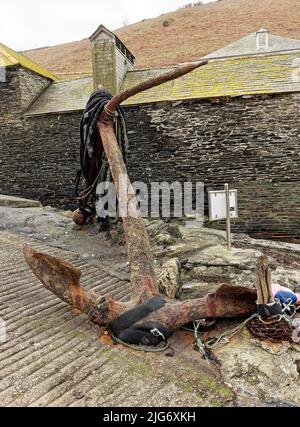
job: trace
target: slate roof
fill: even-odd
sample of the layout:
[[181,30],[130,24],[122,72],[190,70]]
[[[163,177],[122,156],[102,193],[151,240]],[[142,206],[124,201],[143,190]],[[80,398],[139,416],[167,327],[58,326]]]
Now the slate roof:
[[84,109],[89,97],[93,91],[93,78],[90,77],[71,80],[53,82],[41,95],[25,114],[26,115],[37,115],[51,113],[64,112],[79,111]]
[[[227,96],[232,97],[244,95],[296,92],[300,91],[300,79],[295,78],[295,68],[300,66],[300,51],[284,54],[222,59],[209,61],[208,64],[178,79],[147,91],[139,94],[126,101],[126,105],[140,104],[164,101],[174,101],[192,99],[198,99]],[[149,78],[160,74],[163,70],[149,70],[128,72],[121,90],[127,89]]]
[[35,72],[53,81],[57,80],[55,76],[44,68],[39,65],[25,56],[17,52],[1,43],[0,44],[0,66],[3,65],[6,67],[17,65],[21,65],[25,68]]
[[268,48],[262,48],[257,51],[256,44],[256,31],[224,47],[205,56],[206,59],[220,58],[241,56],[256,55],[262,55],[270,53],[274,53],[285,52],[295,50],[300,50],[300,40],[292,39],[275,35],[268,33]]
[[[208,64],[180,78],[139,94],[126,101],[123,105],[145,104],[154,102],[188,100],[193,99],[202,99],[214,97],[232,97],[244,95],[285,93],[300,91],[300,80],[295,73],[300,64],[300,50],[292,53],[262,55],[236,58],[216,59],[210,60]],[[88,99],[93,90],[92,76],[71,81],[55,82],[45,91],[26,114],[30,115],[79,110],[83,110]],[[121,90],[127,89],[141,82],[170,70],[170,68],[154,69],[128,71],[124,81]]]

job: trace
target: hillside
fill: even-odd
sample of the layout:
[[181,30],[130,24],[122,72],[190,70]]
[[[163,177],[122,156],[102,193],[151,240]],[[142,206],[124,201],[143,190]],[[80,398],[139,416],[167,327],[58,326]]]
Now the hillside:
[[[269,29],[271,33],[296,39],[300,39],[300,0],[219,0],[218,2],[202,5],[197,7],[182,9],[131,25],[121,28],[115,32],[135,55],[137,59],[136,64],[138,68],[156,67],[194,60],[226,45],[262,27]],[[55,46],[28,51],[26,53],[29,57],[56,74],[91,73],[91,65],[90,44],[88,39]]]

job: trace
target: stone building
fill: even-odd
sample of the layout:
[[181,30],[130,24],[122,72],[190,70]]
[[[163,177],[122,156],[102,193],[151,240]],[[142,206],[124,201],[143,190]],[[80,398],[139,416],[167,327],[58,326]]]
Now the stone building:
[[[123,105],[126,113],[130,143],[128,158],[128,170],[132,179],[148,183],[152,181],[203,181],[207,188],[216,188],[226,182],[239,191],[239,219],[234,222],[234,230],[264,235],[300,237],[300,122],[299,118],[300,96],[300,41],[272,35],[263,29],[207,56],[208,64],[179,79],[135,96]],[[134,69],[134,56],[114,34],[101,25],[91,38],[93,65],[93,76],[69,80],[59,80],[46,70],[2,44],[0,48],[0,193],[40,199],[44,203],[70,208],[75,207],[73,184],[78,162],[79,120],[89,96],[97,84],[102,83],[113,93],[130,87],[149,78],[167,71],[172,67],[156,69]]]

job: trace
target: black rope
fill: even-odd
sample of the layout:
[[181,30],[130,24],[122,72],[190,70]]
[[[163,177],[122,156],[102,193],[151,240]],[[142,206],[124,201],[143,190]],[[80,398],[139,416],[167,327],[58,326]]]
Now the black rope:
[[[75,182],[75,195],[78,201],[79,209],[91,215],[95,214],[96,190],[99,183],[112,181],[109,164],[104,152],[101,158],[96,158],[96,163],[95,180],[89,188],[85,188],[85,183],[88,178],[92,163],[95,157],[95,146],[99,139],[99,135],[97,127],[97,122],[108,102],[112,99],[112,95],[108,92],[103,90],[97,90],[90,96],[80,122],[80,170],[77,172]],[[114,127],[117,141],[122,153],[125,164],[126,162],[126,150],[128,147],[128,142],[125,119],[123,110],[119,107],[114,114]],[[88,194],[88,206],[83,208],[82,199],[83,194]],[[118,222],[118,214],[115,219],[109,220],[111,222]],[[109,219],[100,218],[100,222],[105,222]]]

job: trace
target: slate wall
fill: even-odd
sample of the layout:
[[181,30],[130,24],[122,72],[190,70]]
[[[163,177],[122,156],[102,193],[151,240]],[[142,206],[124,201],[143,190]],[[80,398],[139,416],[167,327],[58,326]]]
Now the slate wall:
[[1,150],[2,163],[6,166],[0,169],[0,193],[26,197],[40,200],[42,203],[72,209],[76,206],[73,185],[78,165],[79,143],[79,128],[80,112],[60,115],[48,115],[22,119],[23,138],[10,137],[10,142],[6,148]]
[[[239,191],[239,220],[233,221],[233,229],[237,231],[300,236],[300,128],[299,117],[300,95],[287,95],[256,97],[249,99],[226,99],[150,105],[126,108],[130,146],[128,157],[128,169],[132,180],[148,183],[152,181],[181,181],[204,182],[207,188],[218,189],[225,181]],[[73,182],[78,166],[79,123],[80,117],[79,113],[42,116],[22,119],[23,137],[12,129],[4,144],[1,138],[0,192],[41,199],[43,203],[68,208],[74,208]]]
[[128,156],[129,169],[137,180],[148,182],[153,181],[181,181],[204,182],[206,189],[219,189],[226,182],[239,191],[239,207],[240,219],[233,222],[233,230],[240,231],[294,235],[300,236],[300,94],[253,97],[249,99],[215,99],[211,101],[171,103],[134,107],[129,108],[127,113],[130,143],[130,152]]
[[[20,77],[24,77],[24,73],[20,73],[19,67],[7,68],[6,82],[0,82],[0,193],[41,200],[45,204],[51,204],[72,209],[75,205],[73,194],[73,183],[78,165],[77,157],[79,140],[78,139],[80,114],[49,115],[29,119],[22,117],[21,107],[22,103]],[[45,80],[37,78],[36,85],[41,90],[41,84],[45,84]],[[34,81],[30,78],[27,84],[33,85]],[[29,92],[34,95],[34,91]]]
[[0,81],[0,137],[0,141],[4,143],[5,138],[9,135],[13,136],[15,128],[15,125],[19,125],[21,121],[21,103],[19,71],[19,66],[12,67],[6,68],[5,81]]
[[21,105],[22,111],[25,111],[38,96],[51,84],[51,80],[32,71],[21,67],[20,70],[20,83]]
[[[18,164],[13,160],[15,156],[22,155],[23,149],[22,141],[23,128],[21,118],[21,98],[20,91],[19,66],[6,68],[6,77],[4,82],[0,81],[0,193],[13,195],[18,193],[18,184],[19,180],[18,173],[22,169],[23,163]],[[13,163],[13,167],[11,169],[11,163]]]

